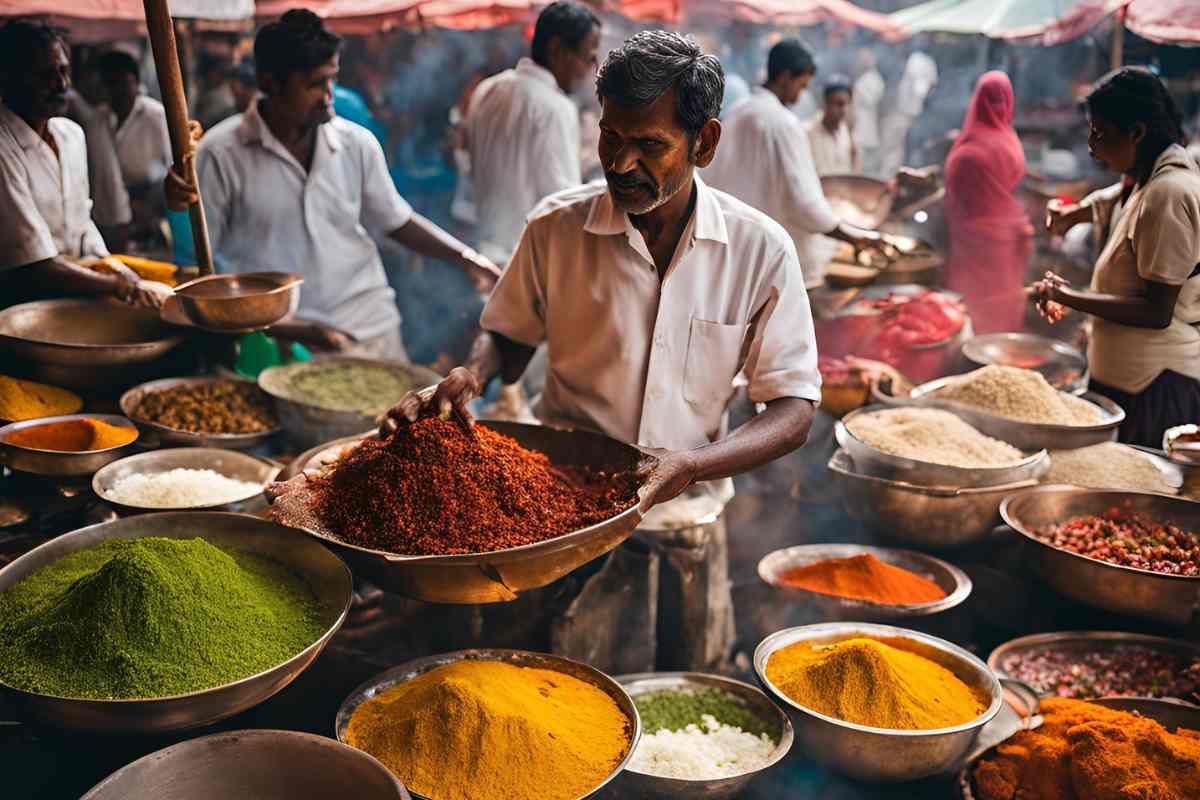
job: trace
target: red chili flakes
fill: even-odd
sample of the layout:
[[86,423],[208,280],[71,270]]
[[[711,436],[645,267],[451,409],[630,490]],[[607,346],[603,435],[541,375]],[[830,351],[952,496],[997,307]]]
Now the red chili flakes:
[[1040,528],[1033,532],[1037,538],[1055,547],[1111,563],[1172,575],[1200,577],[1200,534],[1169,523],[1161,523],[1126,508],[1111,508],[1103,514],[1075,517],[1065,522]]
[[1200,660],[1137,645],[1119,645],[1108,647],[1097,645],[1097,649],[1078,649],[1064,650],[1045,648],[1010,654],[1001,665],[1005,673],[1032,686],[1042,694],[1079,699],[1114,696],[1175,697],[1185,699],[1196,699],[1200,690]]
[[317,516],[325,527],[350,544],[407,555],[461,554],[486,552],[540,542],[604,521],[633,506],[638,486],[633,462],[612,473],[552,464],[545,454],[525,449],[513,439],[477,424],[472,435],[458,422],[431,417],[403,427],[386,441],[368,440],[347,452],[327,473],[311,479]]

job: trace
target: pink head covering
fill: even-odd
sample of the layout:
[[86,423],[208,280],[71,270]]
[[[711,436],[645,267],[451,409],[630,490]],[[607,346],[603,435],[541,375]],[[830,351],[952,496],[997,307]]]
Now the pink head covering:
[[975,195],[972,212],[976,216],[989,216],[1003,209],[1007,210],[1015,205],[1011,193],[1023,177],[1025,170],[1024,153],[1019,139],[1012,126],[1015,102],[1011,81],[1003,71],[990,71],[980,76],[965,115],[961,132],[948,157],[946,166],[948,191],[953,194],[953,188],[971,188],[964,195]]

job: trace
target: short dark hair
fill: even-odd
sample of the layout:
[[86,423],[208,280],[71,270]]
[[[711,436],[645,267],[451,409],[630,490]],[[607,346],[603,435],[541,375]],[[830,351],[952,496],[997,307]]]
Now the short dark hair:
[[69,52],[65,39],[61,31],[41,20],[25,18],[17,18],[9,21],[0,28],[0,85],[6,84],[15,79],[22,79],[38,51],[55,43],[62,45]]
[[654,30],[640,32],[627,39],[620,47],[610,52],[599,72],[597,80],[597,95],[601,101],[609,100],[624,108],[637,108],[650,105],[671,89],[675,90],[676,120],[686,133],[690,142],[694,142],[705,124],[719,115],[723,99],[724,77],[721,64],[715,56],[704,54],[693,40],[675,33]]
[[841,92],[845,92],[853,97],[853,89],[852,84],[848,76],[840,74],[835,74],[830,76],[825,85],[823,91],[823,96],[825,100],[829,100],[834,93]]
[[254,56],[257,70],[283,81],[295,73],[311,71],[328,62],[339,53],[342,43],[341,37],[325,28],[322,19],[308,9],[293,9],[282,15],[279,20],[265,25],[257,34],[254,46]]
[[580,4],[561,0],[550,4],[539,14],[535,27],[530,50],[532,60],[539,65],[546,66],[550,42],[556,37],[572,50],[578,49],[586,37],[595,29],[601,26],[600,20],[591,10]]
[[1086,110],[1092,118],[1106,121],[1127,132],[1139,124],[1146,126],[1146,133],[1137,150],[1137,181],[1146,181],[1155,161],[1170,144],[1185,144],[1182,115],[1162,81],[1147,69],[1140,67],[1125,67],[1105,75],[1097,82],[1085,99]]
[[817,70],[815,60],[807,48],[797,38],[787,38],[775,44],[769,52],[768,61],[768,81],[774,81],[785,73],[790,73],[794,76],[805,74],[815,74]]
[[106,81],[123,74],[132,74],[135,79],[140,79],[140,70],[136,59],[128,53],[120,50],[111,50],[101,54],[96,58],[95,67],[101,78]]
[[256,68],[254,58],[246,55],[236,63],[228,67],[227,77],[248,86],[252,87],[256,85]]

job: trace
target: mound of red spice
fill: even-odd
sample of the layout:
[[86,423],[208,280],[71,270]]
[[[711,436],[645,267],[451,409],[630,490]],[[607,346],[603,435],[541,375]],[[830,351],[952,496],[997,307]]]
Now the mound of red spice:
[[487,552],[544,541],[611,518],[636,503],[637,482],[632,463],[621,471],[607,472],[553,465],[545,454],[523,448],[517,441],[478,424],[470,432],[457,422],[430,417],[402,427],[387,440],[367,440],[346,453],[327,473],[311,479],[316,515],[325,528],[350,544],[406,555],[431,555]]

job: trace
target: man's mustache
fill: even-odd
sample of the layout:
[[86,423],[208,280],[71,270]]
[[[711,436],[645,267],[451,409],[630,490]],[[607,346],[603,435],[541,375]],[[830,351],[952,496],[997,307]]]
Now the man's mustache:
[[657,193],[657,186],[653,181],[639,176],[635,173],[630,173],[620,174],[610,171],[606,173],[606,179],[610,185],[622,189],[644,189],[649,192],[653,193]]

